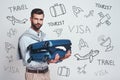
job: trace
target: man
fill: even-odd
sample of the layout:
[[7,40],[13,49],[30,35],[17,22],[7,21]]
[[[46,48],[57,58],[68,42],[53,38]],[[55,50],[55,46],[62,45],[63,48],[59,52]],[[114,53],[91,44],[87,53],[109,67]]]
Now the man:
[[[52,60],[44,62],[40,62],[32,61],[29,63],[27,62],[30,57],[30,56],[29,52],[31,52],[27,50],[27,48],[30,44],[35,43],[41,41],[43,41],[45,39],[46,35],[43,31],[40,30],[41,26],[42,28],[44,17],[44,13],[42,9],[36,8],[32,10],[30,19],[31,23],[31,27],[23,33],[23,35],[19,38],[19,42],[18,43],[22,58],[24,65],[25,67],[26,65],[25,79],[28,80],[50,80],[49,70],[48,65],[50,63],[56,63],[59,59],[60,58],[58,54],[57,53],[54,60]],[[63,59],[67,58],[69,57],[71,53],[70,54],[70,50],[69,50]]]

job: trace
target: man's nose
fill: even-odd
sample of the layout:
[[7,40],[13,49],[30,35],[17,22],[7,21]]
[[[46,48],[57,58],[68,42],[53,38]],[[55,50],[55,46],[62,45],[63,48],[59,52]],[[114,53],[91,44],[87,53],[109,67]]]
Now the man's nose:
[[37,19],[37,23],[40,23],[42,21],[38,20]]

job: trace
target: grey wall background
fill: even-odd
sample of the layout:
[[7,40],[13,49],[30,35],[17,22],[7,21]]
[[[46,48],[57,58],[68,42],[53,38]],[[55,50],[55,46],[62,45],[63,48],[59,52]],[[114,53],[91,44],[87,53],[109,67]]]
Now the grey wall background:
[[120,38],[119,34],[120,34],[119,30],[120,12],[119,6],[120,1],[118,0],[3,0],[0,4],[0,12],[1,10],[0,23],[1,26],[0,29],[0,79],[5,80],[24,80],[24,75],[25,67],[23,66],[21,61],[16,59],[17,49],[17,44],[19,36],[27,29],[31,26],[30,25],[29,19],[31,10],[36,7],[41,8],[45,11],[45,17],[44,24],[42,28],[43,31],[47,33],[49,37],[47,38],[52,39],[65,39],[63,38],[70,39],[72,42],[72,56],[68,59],[67,59],[60,63],[56,64],[50,64],[49,66],[52,80],[120,80],[120,75],[119,77],[120,71]]

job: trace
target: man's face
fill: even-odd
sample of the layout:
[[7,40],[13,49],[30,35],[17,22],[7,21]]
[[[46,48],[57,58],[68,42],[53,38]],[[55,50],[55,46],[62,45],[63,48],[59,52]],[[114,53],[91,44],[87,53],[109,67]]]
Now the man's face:
[[43,24],[44,15],[42,14],[33,14],[33,17],[30,18],[32,27],[36,30],[39,30]]

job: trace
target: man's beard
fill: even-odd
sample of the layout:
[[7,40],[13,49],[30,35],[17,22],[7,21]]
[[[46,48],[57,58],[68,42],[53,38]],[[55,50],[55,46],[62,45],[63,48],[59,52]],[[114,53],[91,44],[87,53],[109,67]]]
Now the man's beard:
[[[40,24],[35,24],[31,23],[33,28],[35,29],[33,30],[39,30],[40,29],[42,25]],[[38,27],[38,25],[39,25],[39,26]]]

